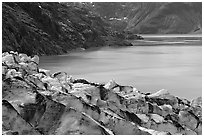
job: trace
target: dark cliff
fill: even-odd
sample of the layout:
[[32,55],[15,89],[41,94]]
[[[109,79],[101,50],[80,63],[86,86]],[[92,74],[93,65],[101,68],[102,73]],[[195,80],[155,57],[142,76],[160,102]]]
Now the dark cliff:
[[81,48],[98,47],[103,46],[108,43],[107,37],[112,37],[116,41],[115,44],[117,44],[117,41],[121,42],[123,39],[118,37],[116,34],[111,31],[109,24],[96,15],[82,3],[44,3],[46,2],[40,3],[36,2],[28,3],[24,2],[18,3],[2,3],[2,30],[3,52],[8,51],[16,51],[28,54],[29,55],[35,55],[33,54],[43,55],[60,54],[65,53],[73,49]]

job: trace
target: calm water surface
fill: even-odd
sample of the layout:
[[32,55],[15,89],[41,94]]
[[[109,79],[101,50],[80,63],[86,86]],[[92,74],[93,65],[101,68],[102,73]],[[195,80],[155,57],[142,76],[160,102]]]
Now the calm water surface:
[[114,48],[106,47],[95,50],[91,50],[76,52],[64,55],[54,56],[42,56],[40,59],[40,68],[48,69],[52,72],[60,71],[64,71],[76,78],[84,78],[90,81],[95,82],[105,83],[112,79],[116,80],[120,85],[131,85],[143,92],[155,92],[161,89],[168,89],[169,92],[174,95],[185,98],[192,99],[202,95],[202,48],[201,37],[197,36],[186,36],[182,35],[176,36],[169,36],[159,35],[155,36],[149,35],[144,35],[145,40],[141,41],[132,41],[135,46],[131,47]]

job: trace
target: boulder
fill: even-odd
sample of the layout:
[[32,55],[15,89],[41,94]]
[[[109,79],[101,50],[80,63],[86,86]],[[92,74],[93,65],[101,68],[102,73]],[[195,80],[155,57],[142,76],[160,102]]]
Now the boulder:
[[156,122],[157,123],[163,123],[165,121],[163,117],[157,114],[150,114],[150,118]]
[[32,125],[24,120],[14,108],[8,101],[4,100],[2,100],[2,119],[3,123],[2,124],[2,129],[4,132],[8,132],[5,134],[11,134],[28,135],[40,135],[40,133],[36,130],[35,129]]
[[193,130],[198,126],[198,121],[195,117],[195,116],[188,112],[189,111],[181,110],[179,113],[178,118],[179,116],[179,121],[178,122],[184,125]]
[[29,57],[25,54],[21,54],[23,53],[19,54],[20,62],[22,62],[26,63],[31,61],[31,57]]
[[12,54],[7,53],[3,55],[2,56],[2,63],[6,63],[5,64],[10,66],[11,65],[15,64],[15,62]]
[[158,92],[148,95],[149,98],[164,98],[170,95],[171,94],[167,91],[169,90],[163,89],[159,90]]
[[39,71],[39,73],[42,73],[47,76],[50,76],[51,74],[50,70],[48,70],[40,68]]
[[201,108],[202,106],[202,97],[198,97],[198,98],[192,100],[190,105],[194,107],[200,106]]
[[109,90],[114,88],[119,85],[113,80],[111,80],[106,84],[105,83],[104,88],[109,89]]
[[39,56],[35,55],[33,56],[35,57],[31,58],[31,61],[35,62],[38,66],[39,62]]

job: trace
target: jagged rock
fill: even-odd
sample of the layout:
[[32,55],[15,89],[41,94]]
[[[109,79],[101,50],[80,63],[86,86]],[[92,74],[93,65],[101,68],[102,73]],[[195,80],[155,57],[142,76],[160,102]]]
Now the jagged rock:
[[7,70],[7,66],[2,66],[2,75],[6,75],[8,68]]
[[194,107],[200,106],[201,108],[202,106],[202,98],[200,97],[197,98],[192,100],[190,105]]
[[78,97],[82,97],[87,103],[90,103],[96,105],[98,99],[100,99],[100,92],[98,88],[94,86],[86,84],[79,83],[73,84],[72,89],[74,89],[69,92]]
[[63,72],[59,72],[55,73],[51,76],[54,78],[58,79],[58,80],[61,85],[62,86],[68,90],[70,90],[72,88],[71,85],[72,87],[71,82],[71,77],[68,76],[67,73]]
[[170,93],[165,89],[161,89],[163,90],[159,90],[158,92],[148,95],[149,98],[153,98],[153,97],[157,98],[161,97],[159,98],[163,98],[170,95]]
[[48,70],[40,68],[39,71],[39,73],[43,73],[44,75],[49,76],[51,75],[50,70]]
[[47,84],[48,85],[48,89],[53,90],[62,91],[62,87],[61,84],[57,78],[53,78],[48,76],[49,77],[43,77],[41,80],[42,82]]
[[39,64],[39,56],[35,55],[33,56],[35,57],[31,58],[31,61],[36,62],[34,63]]
[[[129,86],[122,86],[113,81],[109,81],[106,85],[90,82],[84,79],[77,79],[73,80],[72,77],[63,72],[58,72],[51,75],[49,71],[31,68],[38,68],[37,63],[35,63],[24,55],[23,56],[25,62],[14,62],[7,66],[5,64],[3,69],[4,69],[2,85],[2,97],[7,103],[9,102],[17,117],[22,120],[24,125],[28,124],[32,128],[27,131],[27,134],[31,134],[33,130],[41,134],[115,134],[119,135],[126,134],[137,135],[143,134],[164,135],[168,134],[187,135],[202,134],[202,110],[201,97],[191,103],[187,100],[172,96],[166,90],[162,90],[156,93],[150,94],[146,94],[139,92],[136,88]],[[6,119],[3,119],[3,125],[7,125],[7,128],[3,130],[3,134],[24,134],[19,126],[18,131],[11,126],[8,126],[10,122]],[[29,63],[34,63],[36,66],[31,67]],[[9,53],[4,53],[4,57],[10,55]],[[11,52],[18,58],[18,54]]]
[[150,114],[150,118],[156,122],[157,123],[163,123],[164,122],[164,118],[161,116],[157,114]]
[[119,85],[113,80],[111,80],[106,84],[105,83],[104,88],[109,89],[111,89]]
[[155,123],[152,122],[150,128],[151,129],[153,129],[157,131],[170,132],[168,133],[175,134],[181,132],[179,131],[178,130],[173,124],[174,123],[169,122],[159,123],[161,124]]
[[195,130],[194,130],[198,135],[202,135],[202,123],[201,121]]
[[173,106],[169,105],[163,104],[165,105],[159,106],[162,110],[162,116],[165,116],[169,114],[173,113],[172,107]]
[[149,118],[146,114],[136,114],[142,121],[142,123],[146,123],[150,120],[150,116]]
[[178,118],[179,116],[179,121],[180,123],[185,125],[191,129],[194,130],[196,127],[197,129],[198,123],[199,125],[198,121],[195,116],[187,111],[181,110],[179,113]]
[[8,132],[5,134],[11,134],[28,135],[37,135],[41,134],[37,131],[36,131],[34,127],[33,127],[22,118],[9,102],[5,100],[2,100],[2,118],[3,122],[2,125],[2,129],[4,132]]
[[26,63],[31,61],[31,57],[29,57],[25,54],[19,54],[20,62],[22,62]]
[[160,106],[165,104],[170,105],[174,108],[178,108],[178,101],[176,97],[172,95],[170,95],[168,91],[164,89],[161,90],[157,92],[146,96],[146,100],[148,100],[150,102],[155,103]]
[[14,59],[12,54],[6,53],[4,54],[2,54],[2,63],[5,63],[7,65],[11,65],[15,63]]
[[168,132],[158,131],[151,129],[147,129],[143,127],[139,127],[139,129],[147,132],[151,134],[152,135],[172,135]]

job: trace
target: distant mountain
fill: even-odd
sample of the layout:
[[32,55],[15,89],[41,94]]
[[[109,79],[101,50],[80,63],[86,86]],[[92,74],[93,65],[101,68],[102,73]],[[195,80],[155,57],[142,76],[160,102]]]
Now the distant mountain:
[[135,33],[152,34],[171,34],[202,33],[202,3],[196,2],[186,2],[180,3],[182,2],[163,3],[153,2],[155,3],[147,2],[142,3],[138,2],[122,2],[120,3],[94,3],[94,8],[95,12],[104,17],[105,19],[110,21],[115,29],[123,30],[127,30]]

